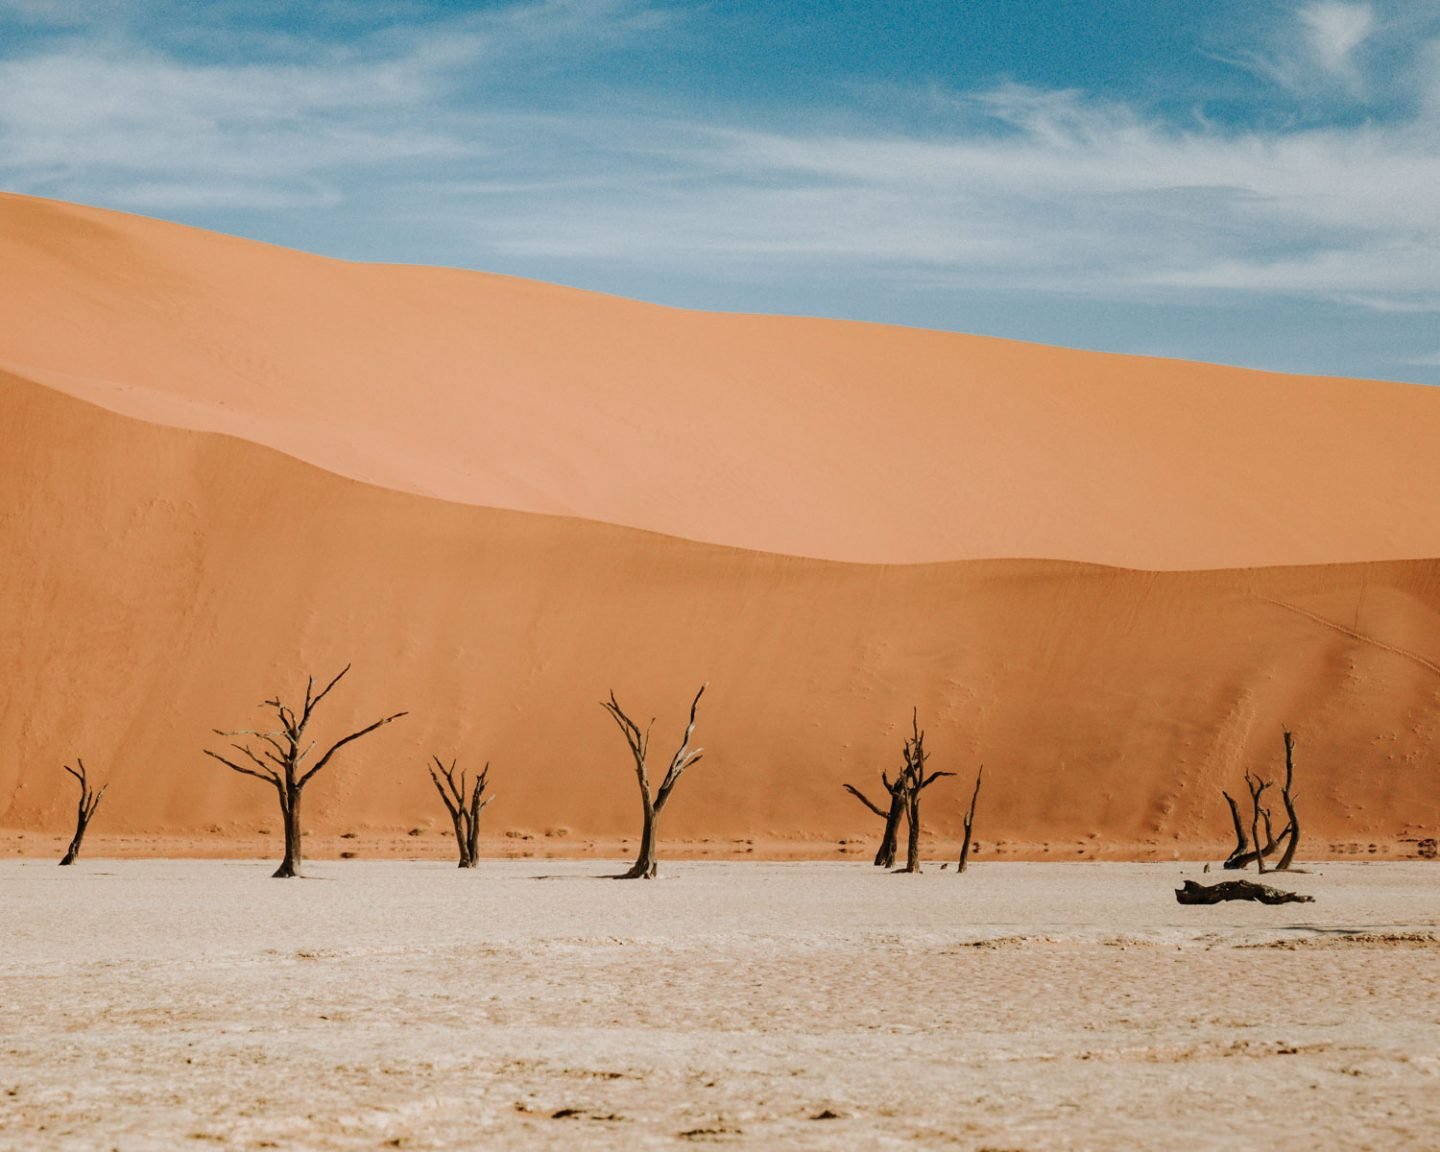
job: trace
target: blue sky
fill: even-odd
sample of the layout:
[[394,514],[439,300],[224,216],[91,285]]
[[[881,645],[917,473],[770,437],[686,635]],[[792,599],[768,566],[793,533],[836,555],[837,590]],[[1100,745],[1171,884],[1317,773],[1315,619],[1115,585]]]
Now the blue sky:
[[781,4],[723,0],[534,0],[520,3],[0,0],[0,188],[120,208],[347,258],[460,266],[513,273],[688,307],[848,317],[1272,368],[1440,383],[1440,6],[1430,0],[1035,0],[816,0]]

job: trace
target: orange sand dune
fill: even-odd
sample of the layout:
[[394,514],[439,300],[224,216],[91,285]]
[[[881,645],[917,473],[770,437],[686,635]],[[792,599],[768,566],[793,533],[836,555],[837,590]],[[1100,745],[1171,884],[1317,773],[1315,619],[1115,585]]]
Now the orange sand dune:
[[[0,511],[5,529],[0,557],[0,750],[0,828],[62,832],[70,816],[72,784],[59,765],[78,753],[111,787],[96,832],[174,834],[213,827],[236,836],[275,826],[273,795],[201,758],[211,727],[256,724],[256,701],[353,661],[355,669],[323,719],[331,732],[400,707],[412,714],[360,744],[310,787],[307,814],[318,835],[444,824],[422,764],[431,752],[492,765],[497,798],[486,818],[488,831],[570,829],[574,838],[634,833],[638,806],[626,750],[598,703],[609,687],[639,716],[657,715],[656,754],[668,755],[692,689],[709,680],[698,736],[707,751],[666,812],[665,836],[823,839],[874,834],[876,822],[840,789],[894,765],[912,702],[927,723],[934,766],[963,774],[926,794],[935,829],[955,832],[963,787],[980,760],[987,765],[980,838],[1051,842],[1057,852],[1224,839],[1228,822],[1219,792],[1249,767],[1276,773],[1282,721],[1297,728],[1307,842],[1314,847],[1433,833],[1440,819],[1434,751],[1440,720],[1440,561],[1419,561],[1232,571],[1145,573],[1058,562],[990,561],[911,566],[851,565],[735,550],[586,521],[474,507],[361,484],[243,440],[132,420],[14,375],[0,373]],[[1411,392],[1379,390],[1404,410]],[[629,307],[577,297],[588,308]]]
[[981,338],[851,323],[684,312],[504,277],[429,268],[358,266],[127,215],[10,195],[0,197],[0,367],[120,412],[171,426],[236,435],[355,479],[455,502],[578,517],[732,546],[840,560],[895,563],[1031,556],[1167,570],[1402,559],[1439,556],[1440,391],[1415,386],[1294,377],[1160,360],[1076,352]]

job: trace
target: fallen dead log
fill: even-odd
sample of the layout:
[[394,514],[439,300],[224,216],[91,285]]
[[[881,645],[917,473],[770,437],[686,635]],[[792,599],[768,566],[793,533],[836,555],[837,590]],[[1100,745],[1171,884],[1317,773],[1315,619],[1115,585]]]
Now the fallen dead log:
[[1245,880],[1230,880],[1207,886],[1187,879],[1181,888],[1175,891],[1177,902],[1186,905],[1211,905],[1226,901],[1239,900],[1257,901],[1269,905],[1297,902],[1314,902],[1312,896],[1281,890],[1267,885]]

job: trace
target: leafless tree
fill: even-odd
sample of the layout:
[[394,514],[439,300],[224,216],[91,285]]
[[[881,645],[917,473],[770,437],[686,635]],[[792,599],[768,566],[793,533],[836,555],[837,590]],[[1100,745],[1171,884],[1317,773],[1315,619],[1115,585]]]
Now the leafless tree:
[[[1261,806],[1261,799],[1265,790],[1270,787],[1270,783],[1253,776],[1247,771],[1245,775],[1245,782],[1250,793],[1252,805],[1251,828],[1251,837],[1257,847],[1254,856],[1258,874],[1265,874],[1265,854],[1274,847],[1275,843],[1271,827],[1271,812]],[[1263,816],[1266,829],[1266,848],[1261,847],[1262,842],[1259,833],[1259,824]]]
[[97,794],[91,789],[86,768],[82,760],[77,758],[78,770],[67,765],[63,765],[65,771],[77,779],[80,787],[80,793],[77,806],[75,832],[66,852],[60,863],[61,867],[72,865],[79,853],[86,830],[108,787],[103,785]]
[[[1272,870],[1283,871],[1291,869],[1300,830],[1293,788],[1293,761],[1294,735],[1287,729],[1282,729],[1286,759],[1286,774],[1282,792],[1282,802],[1286,810],[1287,822],[1278,834],[1274,832],[1272,811],[1261,803],[1262,795],[1273,784],[1247,771],[1244,778],[1251,801],[1250,835],[1247,839],[1238,805],[1228,792],[1222,792],[1230,809],[1237,845],[1223,864],[1224,869],[1242,869],[1254,861],[1260,873],[1266,872],[1266,858],[1274,854],[1282,843],[1286,846],[1279,862]],[[1259,831],[1263,824],[1264,836]]]
[[488,761],[472,784],[467,785],[466,774],[461,770],[457,783],[454,759],[448,768],[438,756],[433,756],[434,766],[429,769],[430,775],[451,817],[459,852],[459,868],[475,868],[478,860],[478,840],[480,815],[493,799],[493,795],[482,798],[487,786],[489,766]]
[[848,784],[843,785],[844,789],[854,796],[866,807],[885,821],[882,839],[873,862],[875,866],[887,869],[893,867],[897,851],[898,831],[906,811],[906,800],[903,775],[897,776],[893,782],[886,773],[882,772],[882,783],[890,798],[888,810],[873,802],[855,786]]
[[963,818],[964,835],[956,874],[966,872],[971,847],[974,818],[983,777],[983,763],[977,771],[975,787],[968,810]]
[[306,731],[316,708],[350,670],[348,665],[318,693],[314,692],[314,678],[308,678],[303,703],[298,711],[281,701],[278,695],[263,702],[261,707],[272,709],[278,719],[279,729],[275,731],[247,730],[214,730],[216,735],[228,738],[250,737],[260,745],[258,751],[248,742],[235,741],[230,748],[250,763],[243,764],[208,749],[203,752],[235,772],[262,780],[272,785],[277,791],[285,832],[284,858],[273,877],[288,878],[301,875],[301,796],[304,788],[344,746],[407,714],[402,712],[387,716],[337,740],[307,769],[302,766],[316,746],[316,741],[306,741]]
[[701,686],[690,706],[689,719],[679,747],[672,757],[658,790],[652,794],[647,768],[648,746],[653,719],[643,732],[621,709],[612,690],[609,700],[601,703],[624,735],[631,752],[642,800],[644,817],[641,842],[636,861],[622,878],[654,878],[657,873],[656,843],[658,818],[674,788],[685,771],[701,759],[704,749],[690,749],[690,742],[695,729],[698,704],[707,684]]
[[950,772],[934,772],[927,775],[924,768],[929,755],[924,748],[924,733],[918,729],[918,710],[912,711],[912,736],[904,743],[904,766],[901,777],[904,783],[906,812],[908,825],[906,873],[917,873],[921,871],[919,845],[921,825],[920,818],[920,802],[923,791],[940,778],[955,775]]
[[1300,837],[1300,826],[1294,802],[1293,785],[1293,752],[1295,743],[1293,733],[1286,728],[1282,728],[1286,765],[1285,781],[1282,790],[1282,800],[1287,814],[1287,827],[1285,831],[1287,838],[1286,847],[1279,862],[1276,866],[1277,872],[1290,870]]

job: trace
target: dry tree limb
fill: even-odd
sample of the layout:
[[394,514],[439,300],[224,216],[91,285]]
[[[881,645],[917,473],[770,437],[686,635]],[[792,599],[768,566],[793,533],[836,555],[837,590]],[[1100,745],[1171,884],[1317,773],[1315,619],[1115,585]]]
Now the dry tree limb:
[[1238,805],[1234,798],[1227,791],[1221,790],[1230,810],[1236,839],[1236,846],[1222,866],[1226,869],[1242,868],[1249,860],[1249,843],[1243,825]]
[[658,790],[652,794],[647,765],[650,730],[654,723],[653,719],[643,732],[620,707],[612,690],[608,701],[603,701],[602,705],[621,731],[631,751],[643,807],[643,825],[641,842],[635,863],[621,878],[653,878],[658,874],[657,839],[658,818],[673,790],[684,773],[702,758],[703,749],[689,749],[696,724],[698,704],[709,682],[697,691],[690,707],[688,722],[680,744],[672,758]]
[[75,831],[68,848],[60,863],[61,867],[72,865],[79,853],[86,830],[109,785],[102,786],[98,793],[94,792],[89,784],[87,771],[82,759],[77,757],[78,771],[68,765],[62,765],[65,771],[76,778],[80,786],[80,793],[77,806]]
[[[384,717],[335,741],[308,769],[301,767],[316,746],[316,741],[306,742],[306,730],[316,708],[350,670],[348,664],[318,694],[314,692],[314,678],[308,677],[304,700],[298,712],[280,700],[278,694],[260,705],[273,710],[281,727],[276,731],[242,730],[214,730],[215,735],[232,739],[231,749],[237,760],[205,748],[203,753],[238,773],[270,783],[277,791],[285,832],[284,858],[273,877],[288,878],[299,876],[301,865],[301,796],[303,788],[327,765],[339,750],[350,743],[407,714],[402,712]],[[252,737],[260,747],[254,748],[240,737]]]
[[475,868],[478,861],[478,839],[480,815],[493,799],[493,795],[482,799],[487,786],[490,765],[488,761],[472,784],[467,784],[465,771],[460,771],[458,783],[455,776],[456,762],[452,760],[448,768],[438,756],[432,756],[434,767],[429,767],[429,773],[451,818],[458,847],[460,868]]
[[957,874],[965,872],[968,862],[972,840],[974,818],[983,777],[983,763],[977,771],[976,783],[969,808],[963,819],[964,835],[957,870]]
[[902,775],[892,782],[886,773],[882,771],[881,776],[883,785],[890,798],[888,810],[881,807],[871,801],[854,786],[847,784],[842,786],[874,813],[882,817],[885,821],[882,838],[873,862],[875,866],[888,869],[893,866],[897,850],[898,830],[906,811],[906,799]]
[[1175,891],[1177,903],[1188,905],[1212,905],[1225,901],[1242,900],[1255,901],[1270,905],[1297,902],[1314,902],[1312,896],[1285,891],[1266,885],[1246,880],[1231,880],[1208,886],[1202,885],[1192,880],[1185,880],[1181,889]]

